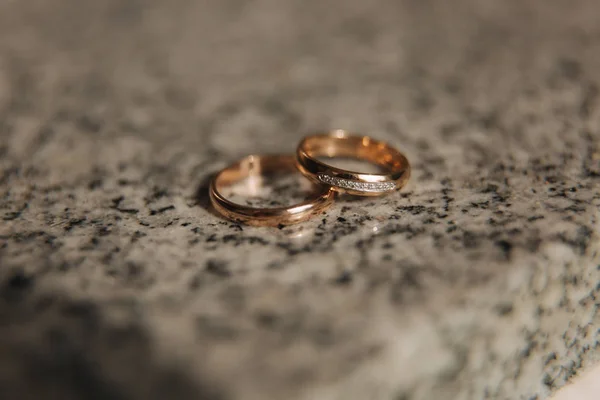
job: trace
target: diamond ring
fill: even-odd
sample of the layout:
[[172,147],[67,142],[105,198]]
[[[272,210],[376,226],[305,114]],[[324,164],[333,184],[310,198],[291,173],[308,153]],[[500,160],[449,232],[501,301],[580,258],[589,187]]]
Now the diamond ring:
[[[299,145],[297,149],[297,162],[299,170],[312,181],[330,186],[334,191],[363,196],[381,196],[398,190],[404,186],[410,177],[410,164],[403,154],[388,144],[365,136],[353,135],[343,130],[336,130],[328,133],[313,135],[305,138]],[[383,168],[384,173],[363,173],[346,170],[329,165],[318,158],[336,158],[338,157],[349,157],[369,162]]]

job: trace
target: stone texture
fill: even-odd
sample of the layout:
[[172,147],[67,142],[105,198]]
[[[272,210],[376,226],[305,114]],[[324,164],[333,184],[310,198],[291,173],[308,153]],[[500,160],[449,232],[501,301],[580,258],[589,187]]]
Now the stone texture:
[[[395,399],[543,399],[600,357],[598,298],[600,287],[598,220],[600,200],[600,28],[595,0],[459,0],[391,1],[172,0],[33,0],[0,2],[0,395],[3,399]],[[403,192],[381,199],[343,198],[321,218],[285,229],[247,228],[221,219],[206,208],[206,180],[214,171],[248,153],[291,152],[303,133],[340,127],[368,133],[401,147],[413,164],[412,180]],[[276,201],[284,201],[286,190],[278,190]]]

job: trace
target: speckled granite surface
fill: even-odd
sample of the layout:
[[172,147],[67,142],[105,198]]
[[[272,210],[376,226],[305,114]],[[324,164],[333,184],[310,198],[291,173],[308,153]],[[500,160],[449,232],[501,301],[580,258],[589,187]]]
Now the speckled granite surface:
[[[270,0],[154,1],[31,0],[0,1],[0,397],[8,399],[477,399],[542,399],[600,358],[598,298],[600,289],[598,222],[600,199],[600,29],[596,0],[501,1]],[[204,183],[210,174],[242,155],[258,152],[291,152],[304,132],[339,127],[365,132],[401,147],[413,163],[413,179],[404,192],[382,199],[343,199],[321,218],[282,230],[244,227],[221,220],[207,210]]]

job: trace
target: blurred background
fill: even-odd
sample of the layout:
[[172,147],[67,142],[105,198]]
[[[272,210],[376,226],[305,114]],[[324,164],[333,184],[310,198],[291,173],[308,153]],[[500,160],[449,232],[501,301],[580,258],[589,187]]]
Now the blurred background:
[[[442,113],[446,132],[466,118],[487,124],[489,130],[517,124],[512,114],[504,121],[497,121],[501,109],[516,113],[527,107],[534,114],[551,105],[543,101],[514,104],[518,94],[539,92],[552,78],[593,79],[598,71],[597,43],[598,27],[593,0],[565,1],[510,1],[462,0],[449,3],[441,1],[304,1],[178,0],[167,2],[148,0],[109,1],[41,0],[22,2],[5,0],[1,5],[1,23],[3,111],[29,107],[49,118],[72,118],[85,130],[103,134],[145,136],[162,143],[192,144],[202,151],[246,154],[255,151],[289,149],[289,140],[311,130],[341,127],[391,136],[396,129],[415,139],[439,135]],[[500,147],[512,140],[535,147],[537,134],[525,139],[519,129],[506,129],[494,139]],[[461,128],[454,135],[468,134]]]

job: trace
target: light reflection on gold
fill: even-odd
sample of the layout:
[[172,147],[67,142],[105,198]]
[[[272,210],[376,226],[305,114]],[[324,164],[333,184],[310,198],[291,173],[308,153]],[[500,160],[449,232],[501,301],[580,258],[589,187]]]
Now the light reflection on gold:
[[261,190],[264,186],[264,180],[262,176],[258,175],[250,175],[245,181],[245,188],[247,192],[242,194],[252,197],[257,197],[261,194]]

